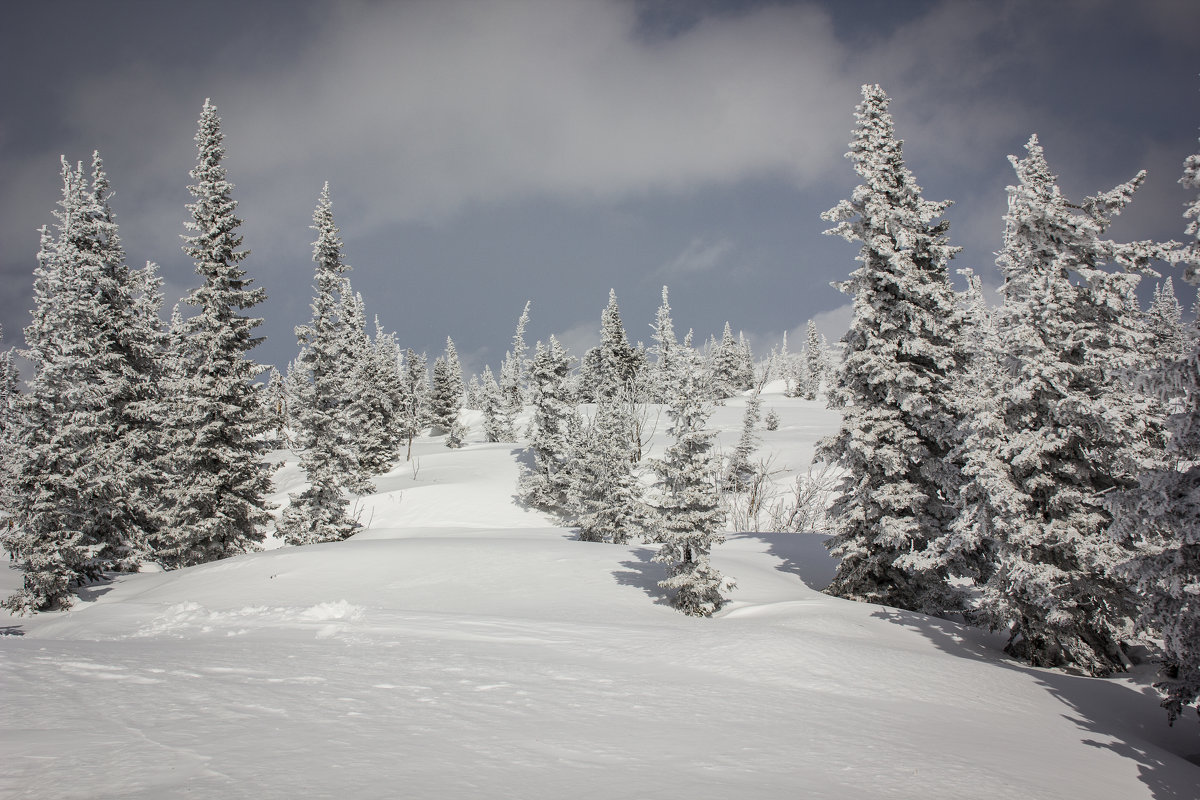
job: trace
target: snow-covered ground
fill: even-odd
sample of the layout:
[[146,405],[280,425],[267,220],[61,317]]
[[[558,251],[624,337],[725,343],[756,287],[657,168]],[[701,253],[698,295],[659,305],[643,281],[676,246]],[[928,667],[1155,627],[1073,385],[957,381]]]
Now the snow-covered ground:
[[[684,617],[662,602],[652,547],[584,543],[513,499],[520,453],[516,446],[480,444],[477,425],[467,448],[451,452],[437,439],[417,442],[418,467],[401,462],[360,505],[368,529],[344,543],[272,550],[170,573],[143,573],[89,588],[72,612],[0,620],[0,730],[0,796],[35,798],[723,798],[1200,798],[1200,768],[1185,758],[1200,751],[1200,729],[1192,717],[1169,729],[1149,687],[1151,664],[1122,679],[1099,680],[1021,666],[1002,657],[998,637],[940,620],[821,595],[833,567],[818,534],[735,534],[714,552],[714,565],[739,581],[731,603],[711,620]],[[779,431],[760,433],[777,466],[804,470],[814,443],[838,418],[820,405],[769,394],[764,404],[783,418]],[[727,448],[736,442],[744,401],[732,400],[713,417]],[[282,498],[302,480],[293,456],[277,475]],[[6,570],[0,592],[8,593],[20,577]]]

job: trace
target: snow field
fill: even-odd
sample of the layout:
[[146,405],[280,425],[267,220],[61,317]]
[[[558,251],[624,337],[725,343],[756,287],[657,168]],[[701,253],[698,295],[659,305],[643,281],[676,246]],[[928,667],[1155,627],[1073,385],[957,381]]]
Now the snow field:
[[[437,439],[417,441],[418,473],[401,462],[359,506],[371,528],[342,543],[275,549],[173,572],[142,573],[90,588],[72,612],[0,620],[0,708],[0,796],[35,798],[565,798],[1151,798],[1200,796],[1200,770],[1182,757],[1200,750],[1193,719],[1168,728],[1148,688],[1150,665],[1121,680],[1100,680],[1023,667],[1000,657],[1001,638],[952,623],[822,595],[833,568],[817,534],[733,534],[713,554],[715,566],[739,582],[731,602],[712,620],[684,617],[663,601],[652,546],[588,544],[514,501],[518,456],[513,445],[482,445],[474,428],[467,448],[451,452]],[[777,453],[777,465],[804,470],[814,441],[836,424],[836,415],[815,404],[768,393],[763,404],[783,417],[779,431],[760,431],[763,453]],[[736,398],[712,417],[726,450],[737,440],[744,401]],[[282,498],[302,481],[292,457],[276,478]]]

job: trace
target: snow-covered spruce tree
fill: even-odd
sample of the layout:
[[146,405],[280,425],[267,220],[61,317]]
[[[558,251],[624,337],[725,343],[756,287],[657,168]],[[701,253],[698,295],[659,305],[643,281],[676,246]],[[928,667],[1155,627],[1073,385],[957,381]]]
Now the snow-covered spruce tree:
[[[0,352],[0,444],[5,441],[4,437],[15,425],[14,407],[19,397],[19,375],[15,361],[15,349],[11,348]],[[3,329],[0,325],[0,342],[3,342]],[[4,464],[0,463],[1,470]]]
[[405,442],[406,461],[411,460],[413,439],[431,423],[430,391],[426,353],[417,353],[410,348],[405,351],[402,370],[403,396],[401,407],[401,428]]
[[638,374],[638,359],[634,349],[629,343],[620,314],[615,290],[610,289],[608,304],[602,313],[598,364],[594,382],[596,402],[611,400],[628,394]]
[[464,407],[468,409],[477,410],[482,410],[482,386],[478,375],[472,375],[466,384],[464,402]]
[[136,567],[157,527],[162,485],[157,431],[149,419],[157,409],[157,348],[161,346],[156,275],[151,265],[137,272],[127,267],[109,200],[109,184],[98,154],[93,156],[90,184],[81,164],[73,169],[62,159],[63,192],[57,213],[56,237],[43,227],[35,275],[33,321],[25,330],[26,347],[21,354],[34,366],[27,392],[16,398],[16,423],[7,442],[10,479],[6,499],[12,527],[3,544],[24,573],[23,589],[4,602],[7,608],[21,613],[71,606],[71,588],[96,578],[103,570]]
[[751,464],[750,459],[757,447],[758,439],[755,430],[761,419],[761,392],[763,387],[761,383],[748,399],[743,417],[743,426],[739,440],[730,456],[723,475],[723,489],[728,492],[741,492],[746,490],[756,468]]
[[490,442],[514,442],[516,438],[512,419],[508,416],[503,394],[489,366],[485,366],[481,381],[481,400],[485,441]]
[[[952,524],[928,545],[923,556],[927,564],[936,565],[952,576],[970,579],[976,587],[984,585],[992,575],[996,559],[995,542],[999,535],[996,525],[1019,524],[1019,492],[1015,491],[1008,468],[998,451],[1007,433],[993,403],[987,401],[1005,386],[1001,346],[992,312],[984,298],[980,279],[969,269],[961,269],[969,284],[962,300],[964,337],[962,342],[968,363],[958,392],[964,414],[961,443],[951,457],[960,465],[962,481],[956,505],[958,512]],[[957,600],[947,605],[963,608],[967,616],[975,616],[966,595],[974,590],[972,586],[959,583]],[[1001,509],[1003,514],[996,516],[993,509]]]
[[837,288],[853,297],[854,318],[843,340],[847,350],[840,381],[849,401],[839,432],[818,444],[817,459],[834,464],[845,471],[828,517],[834,534],[827,544],[840,561],[829,591],[839,596],[930,613],[942,613],[953,603],[946,571],[926,558],[927,546],[952,523],[960,475],[949,456],[958,443],[959,417],[952,395],[964,362],[958,346],[961,315],[946,268],[957,249],[946,242],[947,224],[939,218],[950,203],[925,201],[914,178],[904,164],[900,140],[895,137],[886,94],[879,86],[865,86],[856,112],[857,124],[848,154],[863,182],[850,197],[822,215],[836,225],[827,232],[861,244],[858,268]]
[[815,400],[824,381],[824,376],[826,361],[819,333],[814,322],[809,320],[807,326],[807,334],[805,354],[804,358],[806,381],[803,395],[804,399]]
[[461,410],[465,398],[466,388],[463,371],[456,346],[451,338],[447,336],[445,355],[449,377],[451,391],[457,399],[458,407]]
[[266,385],[263,391],[263,413],[266,415],[274,444],[280,447],[285,446],[287,442],[288,414],[288,397],[283,375],[275,367],[271,367]]
[[622,544],[647,535],[652,530],[652,515],[644,500],[641,483],[634,469],[635,446],[630,437],[632,405],[619,401],[601,401],[589,423],[578,432],[571,444],[569,500],[581,540]]
[[263,338],[253,334],[263,320],[245,313],[266,300],[264,289],[253,286],[241,264],[247,257],[230,183],[223,162],[225,151],[217,109],[206,99],[195,134],[199,159],[190,173],[195,183],[188,187],[192,198],[183,249],[192,260],[202,283],[188,294],[184,302],[195,310],[194,316],[182,318],[173,334],[174,373],[170,435],[173,444],[167,458],[172,476],[166,526],[156,540],[155,555],[165,566],[180,567],[223,558],[257,548],[264,537],[262,528],[270,519],[265,495],[271,491],[271,467],[263,458],[272,421],[264,412],[262,394],[252,381],[265,368],[246,356]]
[[1182,319],[1182,308],[1175,294],[1172,279],[1168,276],[1163,284],[1156,286],[1151,304],[1146,313],[1146,320],[1149,331],[1147,358],[1152,368],[1165,363],[1178,361],[1184,357],[1187,351],[1187,336]]
[[405,392],[403,373],[403,356],[394,333],[385,331],[377,316],[375,322],[375,333],[371,345],[373,353],[371,361],[371,380],[379,396],[384,416],[384,426],[383,437],[386,441],[393,460],[397,457],[399,449],[405,438],[403,415]]
[[509,417],[513,420],[520,413],[529,397],[529,389],[526,384],[530,366],[527,354],[528,349],[524,339],[525,332],[529,321],[531,301],[527,301],[519,318],[513,337],[511,350],[507,351],[501,365],[498,383],[502,392]]
[[444,356],[439,356],[435,359],[431,375],[430,416],[432,425],[439,432],[446,433],[457,418],[456,398],[451,394],[449,371]]
[[712,450],[715,432],[704,429],[713,408],[704,362],[689,346],[677,348],[677,373],[672,383],[674,391],[667,404],[671,442],[662,458],[654,460],[657,495],[651,504],[657,516],[657,538],[661,545],[653,560],[669,565],[669,577],[658,584],[672,593],[672,604],[688,615],[709,616],[720,608],[726,599],[723,595],[736,586],[734,581],[721,575],[710,563],[711,548],[725,541],[720,529],[725,517],[718,498],[719,462]]
[[751,347],[744,333],[739,331],[738,342],[738,353],[739,361],[738,384],[742,390],[749,390],[755,386],[757,379],[757,368]]
[[1107,272],[1102,266],[1114,263],[1133,270],[1144,266],[1157,249],[1148,243],[1119,244],[1099,238],[1112,219],[1130,200],[1144,173],[1110,191],[1073,205],[1061,194],[1035,135],[1027,145],[1027,158],[1010,157],[1020,183],[1010,187],[1004,246],[997,262],[1004,275],[1003,302],[996,319],[1004,377],[1002,386],[979,403],[998,436],[978,444],[990,468],[974,476],[964,495],[978,498],[974,536],[995,548],[994,565],[979,602],[979,612],[994,627],[1009,631],[1008,652],[1035,665],[1071,667],[1098,676],[1126,667],[1121,641],[1129,632],[1134,600],[1126,584],[1113,569],[1129,556],[1128,544],[1111,535],[1103,495],[1133,487],[1135,475],[1151,460],[1162,433],[1150,400],[1132,389],[1127,376],[1139,366],[1144,333],[1131,303],[1137,274]]
[[345,321],[339,314],[339,291],[344,287],[343,274],[350,268],[343,262],[342,243],[334,219],[328,183],[324,185],[313,217],[317,238],[312,248],[315,268],[311,323],[295,328],[302,351],[295,364],[308,378],[300,384],[293,410],[300,461],[310,485],[300,493],[290,495],[290,503],[281,514],[277,529],[287,543],[297,545],[343,540],[353,534],[360,524],[347,514],[348,499],[342,491],[357,481],[362,472],[357,457],[359,433],[345,413],[347,395],[354,389],[347,383],[343,361],[346,340]]
[[[1113,494],[1108,505],[1114,516],[1112,530],[1117,539],[1133,541],[1136,554],[1117,571],[1135,584],[1139,599],[1139,626],[1157,634],[1162,646],[1160,680],[1156,685],[1171,723],[1200,699],[1200,492],[1200,320],[1193,320],[1183,356],[1160,364],[1148,380],[1149,388],[1174,404],[1166,422],[1168,463],[1141,473],[1137,487]],[[1192,284],[1200,283],[1200,194],[1185,210],[1186,232],[1193,239],[1184,247],[1171,254],[1171,260],[1186,264],[1185,277]],[[1180,183],[1191,190],[1200,190],[1200,153],[1187,157]]]
[[714,398],[723,399],[734,395],[741,389],[741,356],[739,352],[737,341],[733,336],[730,324],[726,321],[721,339],[710,351],[710,384]]
[[452,341],[447,338],[447,347],[445,356],[436,358],[433,368],[430,407],[432,424],[442,432],[449,433],[457,420],[462,406],[463,390],[461,367]]
[[[344,322],[342,329],[346,337],[341,364],[350,393],[344,400],[344,413],[356,435],[356,458],[359,467],[357,475],[346,487],[354,493],[363,494],[373,491],[371,477],[389,471],[397,456],[397,444],[394,433],[394,398],[390,396],[387,374],[391,366],[380,361],[376,346],[366,331],[365,304],[361,294],[353,291],[348,279],[344,277],[340,295],[340,316]],[[380,327],[376,318],[376,333]]]
[[670,393],[670,383],[675,373],[674,364],[674,351],[678,348],[668,296],[668,288],[665,284],[662,289],[662,300],[651,326],[653,330],[650,354],[654,356],[652,371],[650,399],[655,402],[662,402]]
[[531,401],[533,411],[527,436],[533,463],[522,475],[518,491],[523,500],[530,505],[547,511],[564,512],[569,508],[568,495],[570,487],[569,463],[572,443],[580,426],[578,410],[568,390],[568,379],[571,368],[571,359],[555,337],[551,336],[548,347],[538,341],[530,372]]

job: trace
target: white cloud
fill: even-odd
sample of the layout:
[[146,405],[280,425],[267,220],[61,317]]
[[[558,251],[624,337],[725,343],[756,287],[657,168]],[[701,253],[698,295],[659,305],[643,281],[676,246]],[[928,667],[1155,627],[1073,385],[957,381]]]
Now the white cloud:
[[728,238],[713,240],[706,237],[698,237],[692,239],[680,254],[660,268],[656,273],[665,276],[674,276],[708,272],[723,264],[735,248],[734,243]]

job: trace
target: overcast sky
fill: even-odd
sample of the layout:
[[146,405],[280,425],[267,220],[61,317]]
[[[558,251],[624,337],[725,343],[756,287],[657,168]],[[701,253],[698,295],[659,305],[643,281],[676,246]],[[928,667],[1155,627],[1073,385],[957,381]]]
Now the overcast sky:
[[[251,254],[244,267],[271,297],[260,309],[268,341],[253,355],[282,368],[297,353],[293,327],[308,320],[312,279],[310,218],[322,185],[328,179],[353,285],[402,345],[436,354],[451,335],[471,370],[499,362],[526,298],[533,301],[529,341],[559,334],[577,355],[595,341],[609,287],[616,289],[630,338],[646,340],[663,283],[670,285],[677,329],[718,335],[726,319],[762,349],[816,317],[831,341],[845,331],[847,299],[828,285],[854,269],[855,247],[827,236],[818,214],[845,198],[857,181],[845,154],[861,83],[880,83],[888,93],[908,164],[930,200],[952,199],[950,239],[965,248],[954,266],[975,268],[993,286],[1012,154],[1036,131],[1066,193],[1075,198],[1110,188],[1145,167],[1151,176],[1112,234],[1124,238],[1183,239],[1181,161],[1196,150],[1200,115],[1200,4],[1194,0],[953,0],[777,3],[712,0],[427,2],[43,2],[6,3],[0,38],[0,317],[6,345],[19,344],[28,321],[39,226],[50,223],[60,189],[59,154],[75,162],[101,151],[115,192],[113,202],[131,266],[153,259],[163,270],[169,307],[195,283],[192,266],[180,249],[197,118],[206,96],[218,107],[227,141],[226,164]],[[1195,290],[1177,286],[1189,306]]]

